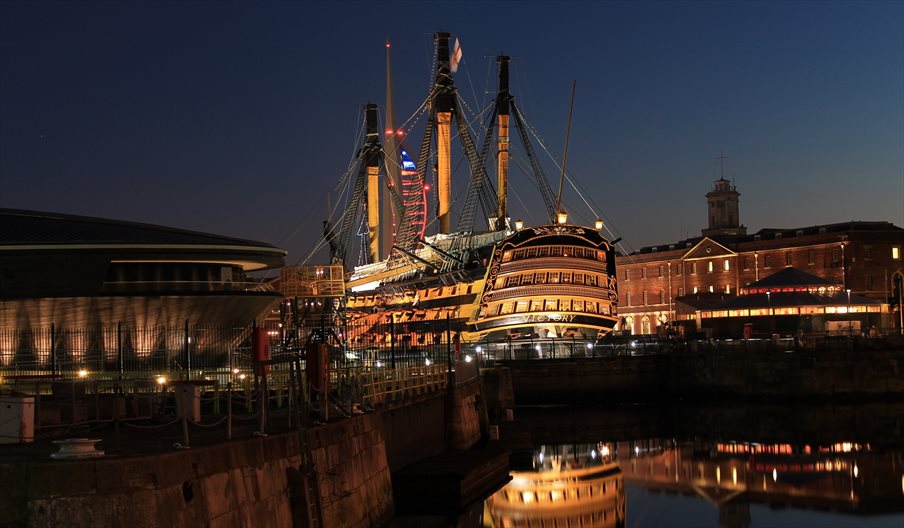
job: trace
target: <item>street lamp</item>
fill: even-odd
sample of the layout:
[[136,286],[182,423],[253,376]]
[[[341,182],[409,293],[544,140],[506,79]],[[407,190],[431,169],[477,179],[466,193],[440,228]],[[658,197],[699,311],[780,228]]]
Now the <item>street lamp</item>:
[[770,334],[775,334],[775,326],[774,311],[771,304],[771,290],[766,292],[769,309],[770,319]]
[[852,329],[851,308],[851,302],[850,297],[851,293],[851,289],[846,289],[847,297],[847,314],[848,318],[849,336],[853,335],[852,334]]

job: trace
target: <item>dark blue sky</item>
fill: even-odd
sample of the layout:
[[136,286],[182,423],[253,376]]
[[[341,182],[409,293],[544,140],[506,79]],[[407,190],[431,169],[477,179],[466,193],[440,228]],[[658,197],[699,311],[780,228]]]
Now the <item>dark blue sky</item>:
[[[795,227],[852,220],[885,220],[904,226],[904,2],[362,2],[151,2],[5,2],[0,3],[0,205],[148,222],[270,242],[287,248],[294,263],[312,246],[326,212],[326,196],[346,169],[356,143],[361,104],[384,101],[384,39],[391,37],[398,117],[409,117],[426,93],[433,31],[446,30],[461,38],[465,63],[455,82],[475,110],[496,81],[485,57],[503,52],[513,56],[513,90],[529,120],[557,153],[563,148],[572,78],[578,82],[568,167],[619,234],[634,248],[696,236],[706,224],[704,195],[718,175],[719,150],[728,156],[726,172],[741,192],[741,220],[752,232],[764,227]],[[536,210],[525,183],[513,183],[528,209]],[[512,215],[542,221],[513,198]],[[577,196],[566,194],[566,202],[579,209]]]

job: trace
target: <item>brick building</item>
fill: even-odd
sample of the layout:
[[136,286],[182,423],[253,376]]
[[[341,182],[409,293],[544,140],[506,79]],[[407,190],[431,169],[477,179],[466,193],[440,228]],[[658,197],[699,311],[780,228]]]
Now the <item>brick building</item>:
[[657,327],[679,319],[677,300],[693,298],[723,300],[737,294],[745,285],[762,279],[787,267],[793,267],[842,286],[852,294],[882,300],[891,310],[889,328],[880,329],[902,331],[901,303],[904,272],[904,230],[888,222],[860,221],[787,229],[764,229],[749,235],[740,223],[737,190],[728,180],[719,179],[707,195],[709,224],[701,236],[669,244],[647,247],[628,255],[617,257],[620,329],[636,334],[657,333]]

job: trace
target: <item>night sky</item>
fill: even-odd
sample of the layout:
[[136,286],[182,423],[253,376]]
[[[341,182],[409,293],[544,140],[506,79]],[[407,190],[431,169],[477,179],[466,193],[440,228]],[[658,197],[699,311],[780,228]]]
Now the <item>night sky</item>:
[[[433,31],[448,31],[461,40],[465,62],[454,79],[473,110],[483,107],[496,82],[488,57],[503,52],[512,56],[512,88],[527,118],[557,154],[563,150],[572,80],[578,80],[568,169],[631,248],[674,242],[706,228],[705,194],[719,175],[719,152],[728,157],[724,173],[741,191],[741,219],[751,233],[766,227],[791,228],[853,220],[889,221],[904,227],[904,2],[421,2],[17,2],[0,1],[0,207],[31,209],[146,222],[268,242],[289,249],[289,263],[306,257],[327,214],[326,200],[354,154],[363,103],[384,103],[385,38],[392,39],[396,110],[401,121],[409,117],[427,93]],[[513,175],[512,216],[542,222],[524,179]],[[579,210],[579,198],[566,192],[566,204]],[[467,172],[459,168],[455,192],[463,187]]]

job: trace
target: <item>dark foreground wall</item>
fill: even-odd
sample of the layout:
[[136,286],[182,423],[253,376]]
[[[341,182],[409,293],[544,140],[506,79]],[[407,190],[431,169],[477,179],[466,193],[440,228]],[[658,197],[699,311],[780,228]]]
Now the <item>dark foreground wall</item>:
[[477,410],[478,380],[452,390],[428,393],[386,409],[297,432],[258,437],[163,454],[123,458],[109,457],[77,461],[55,461],[46,456],[54,449],[48,445],[46,455],[26,461],[0,462],[0,527],[51,527],[62,526],[152,528],[160,526],[179,527],[309,526],[314,518],[327,527],[377,527],[385,525],[394,513],[391,472],[448,449],[473,447],[481,433]]
[[865,350],[843,349],[821,350],[736,350],[678,351],[661,355],[513,361],[499,362],[510,371],[515,400],[518,404],[545,403],[562,403],[605,399],[611,401],[651,401],[674,397],[711,396],[746,398],[849,399],[884,397],[904,397],[904,350]]

